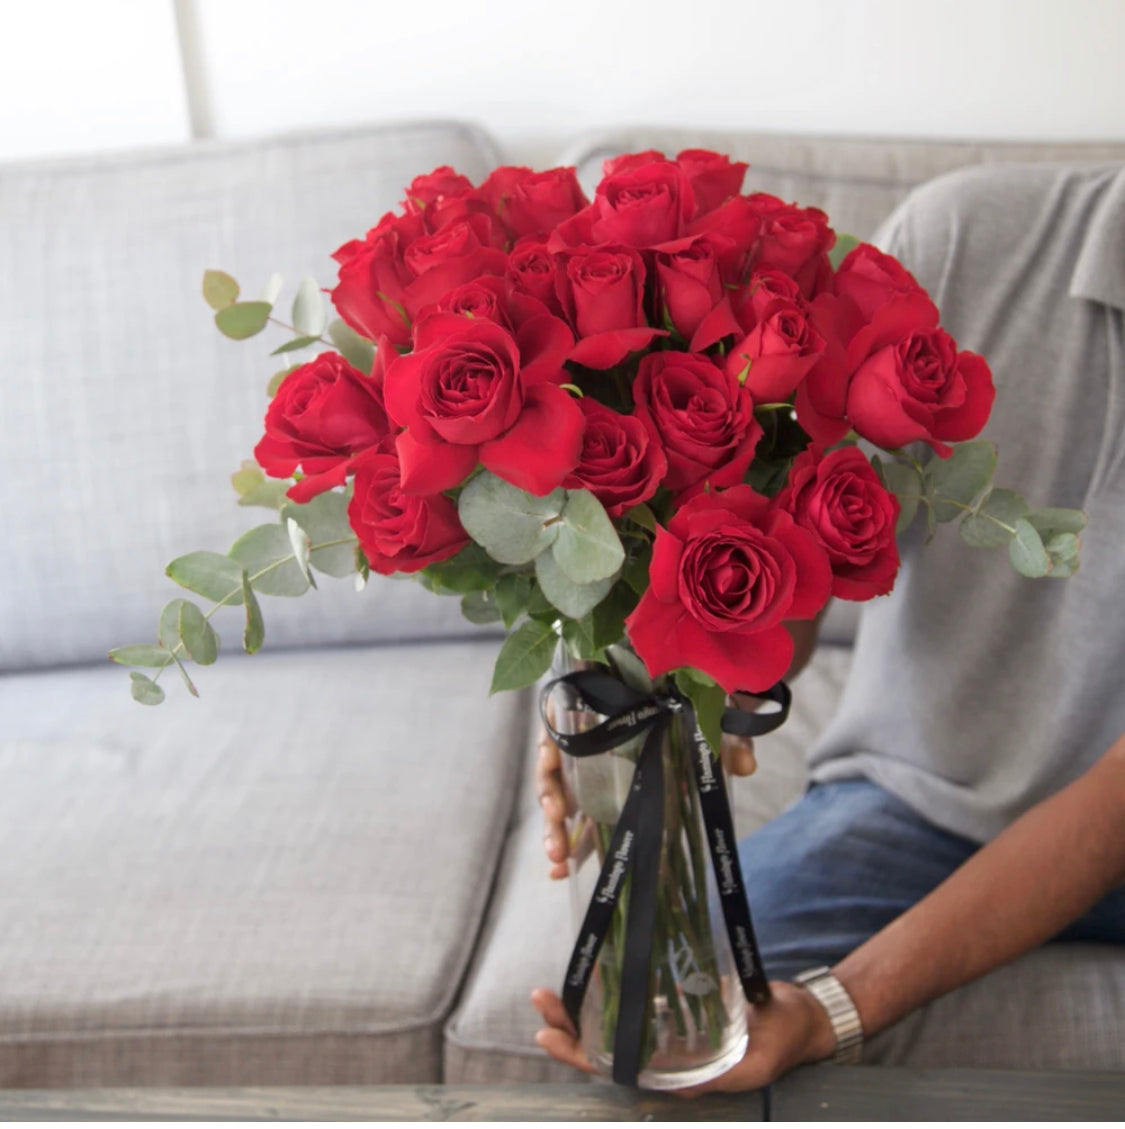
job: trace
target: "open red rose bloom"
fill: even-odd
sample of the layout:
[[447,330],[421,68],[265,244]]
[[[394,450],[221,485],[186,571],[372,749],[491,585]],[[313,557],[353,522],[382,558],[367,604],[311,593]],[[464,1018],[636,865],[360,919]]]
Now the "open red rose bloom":
[[[926,293],[898,261],[863,243],[836,261],[836,236],[823,212],[741,189],[747,165],[695,149],[671,159],[651,151],[612,159],[590,201],[571,169],[500,168],[478,186],[445,167],[410,184],[402,208],[335,253],[340,275],[330,297],[344,323],[377,348],[373,368],[361,372],[335,353],[324,353],[286,376],[270,406],[256,457],[268,475],[298,478],[289,496],[302,504],[349,481],[348,518],[371,571],[424,574],[434,589],[477,594],[476,615],[491,601],[510,629],[525,616],[591,653],[626,637],[654,677],[690,667],[729,691],[766,689],[785,674],[794,649],[785,622],[816,617],[831,595],[861,601],[890,592],[900,563],[894,539],[900,504],[859,443],[890,450],[923,443],[942,458],[983,429],[995,393],[985,360],[957,348]],[[602,554],[583,564],[583,536]],[[482,511],[499,498],[508,510]]]

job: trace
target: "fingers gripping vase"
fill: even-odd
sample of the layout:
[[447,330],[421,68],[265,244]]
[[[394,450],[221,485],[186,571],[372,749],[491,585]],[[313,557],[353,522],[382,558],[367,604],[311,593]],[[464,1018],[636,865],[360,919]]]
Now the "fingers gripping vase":
[[[671,715],[655,734],[649,729],[594,755],[563,756],[563,781],[568,813],[572,906],[578,939],[562,994],[576,1013],[584,1053],[600,1072],[645,1088],[669,1090],[696,1086],[723,1073],[741,1059],[747,1047],[745,970],[736,967],[709,847],[718,846],[719,874],[738,864],[732,832],[705,828],[699,787],[725,789],[720,763],[707,755],[701,769],[691,763],[698,750],[693,714],[677,710],[673,691],[669,694]],[[561,645],[552,670],[552,681],[581,672],[600,671],[656,699],[672,688],[650,682],[636,657],[623,648],[611,648],[610,667],[575,661]],[[606,730],[606,714],[594,711],[582,692],[566,681],[552,685],[547,713],[557,734],[581,735]],[[642,890],[644,864],[632,849],[647,833],[651,839],[651,890]],[[626,807],[642,773],[647,774],[648,808]],[[616,716],[634,722],[652,707],[644,706]],[[757,957],[751,933],[746,961],[753,965]],[[589,924],[600,912],[604,918],[600,929]],[[653,789],[661,796],[653,819]]]

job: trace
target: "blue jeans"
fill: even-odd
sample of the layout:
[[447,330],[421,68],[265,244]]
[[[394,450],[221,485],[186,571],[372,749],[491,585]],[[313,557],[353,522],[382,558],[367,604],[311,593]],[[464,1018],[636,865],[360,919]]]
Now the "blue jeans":
[[[807,968],[835,963],[934,889],[978,849],[978,844],[930,825],[905,804],[865,778],[814,786],[788,811],[739,843],[739,854],[766,973],[773,979],[789,979]],[[1116,890],[1055,939],[1125,944],[1125,887]]]

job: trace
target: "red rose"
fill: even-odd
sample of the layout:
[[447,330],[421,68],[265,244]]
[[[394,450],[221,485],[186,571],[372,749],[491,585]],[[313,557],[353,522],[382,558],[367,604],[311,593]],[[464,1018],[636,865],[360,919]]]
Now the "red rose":
[[545,235],[589,204],[578,182],[574,168],[555,168],[539,173],[522,167],[503,167],[494,171],[481,186],[480,193],[499,218],[510,238],[515,239],[531,235]]
[[658,162],[666,161],[665,153],[654,150],[647,150],[633,154],[624,154],[609,158],[603,162],[602,171],[603,180],[610,177]]
[[810,533],[746,485],[722,491],[700,494],[685,504],[656,536],[648,589],[626,623],[629,640],[653,677],[687,665],[705,672],[730,693],[740,690],[755,692],[767,689],[785,675],[793,657],[793,641],[781,621],[812,618],[826,604],[832,584],[828,558]]
[[865,600],[891,592],[900,564],[895,534],[899,511],[898,499],[883,487],[872,465],[859,449],[850,446],[837,449],[826,456],[817,448],[806,449],[793,463],[787,487],[774,498],[774,504],[790,513],[799,525],[810,531],[827,553],[833,572],[832,594],[842,599]]
[[832,273],[826,254],[835,243],[835,234],[829,226],[826,214],[818,208],[803,208],[788,204],[768,194],[757,194],[747,198],[760,216],[762,225],[756,266],[760,268],[771,267],[788,273],[798,282],[805,297],[812,297],[831,284]]
[[[479,463],[519,488],[544,496],[559,485],[578,462],[585,417],[571,396],[548,378],[561,370],[539,351],[536,363],[524,366],[519,341],[495,322],[437,313],[416,326],[414,352],[395,358],[386,375],[386,403],[391,418],[408,429],[396,439],[405,491],[415,494],[431,494],[457,486]],[[528,321],[530,347],[538,347],[536,322]],[[558,319],[546,318],[545,322],[558,324]]]
[[756,403],[775,403],[787,400],[817,362],[825,350],[825,341],[811,323],[802,302],[784,299],[776,299],[760,307],[754,326],[741,341],[733,347],[726,360],[726,370],[737,378],[745,376],[743,383]]
[[731,162],[729,157],[708,150],[690,149],[679,153],[675,160],[687,178],[695,197],[698,215],[710,212],[740,192],[748,165],[743,162]]
[[345,481],[353,456],[387,442],[391,434],[379,381],[360,372],[336,353],[326,352],[286,376],[268,407],[265,419],[265,434],[254,449],[255,459],[268,475],[284,479],[300,468],[305,477],[288,491],[288,496],[301,504]]
[[715,244],[723,284],[734,287],[743,285],[746,281],[762,224],[761,217],[746,198],[735,196],[716,209],[698,216],[687,227],[685,237],[705,235]]
[[398,458],[392,453],[369,452],[355,459],[354,493],[348,505],[348,519],[372,570],[383,575],[417,572],[431,563],[451,557],[467,544],[469,539],[460,523],[455,504],[442,494],[420,497],[406,494],[401,487]]
[[689,341],[706,317],[722,300],[724,293],[714,241],[704,235],[668,245],[654,254],[660,296],[665,314],[678,333]]
[[509,267],[506,277],[511,283],[542,301],[554,313],[561,313],[562,309],[556,290],[556,259],[548,249],[546,240],[534,236],[519,240],[513,247],[509,256]]
[[408,213],[422,212],[430,205],[447,198],[459,197],[471,192],[473,187],[471,181],[448,166],[441,166],[430,173],[416,177],[406,191],[406,196],[402,203],[403,209]]
[[655,494],[668,467],[665,456],[655,438],[638,418],[616,412],[590,397],[584,397],[578,402],[586,421],[579,464],[563,484],[568,489],[586,488],[595,495],[612,518],[619,517],[629,508],[647,500]]
[[920,440],[929,443],[940,456],[952,453],[945,443],[970,439],[978,434],[988,420],[995,394],[990,369],[982,357],[970,352],[958,352],[954,339],[943,328],[921,327],[869,354],[854,372],[848,387],[846,415],[861,437],[889,450]]
[[712,487],[730,486],[741,481],[752,459],[763,430],[754,418],[752,400],[747,390],[705,355],[668,351],[648,354],[642,358],[633,387],[637,415],[652,430],[663,447],[669,465],[665,485],[677,493],[691,490],[709,482]]
[[926,293],[910,272],[894,257],[883,253],[870,244],[863,243],[854,248],[843,260],[835,275],[835,290],[838,295],[849,297],[855,304],[864,318],[871,319],[881,307],[893,297]]
[[618,243],[637,248],[647,248],[680,238],[696,211],[695,199],[689,182],[683,171],[673,162],[655,161],[606,176],[598,186],[592,207],[594,218],[592,233],[596,241]]
[[646,347],[654,338],[666,332],[648,326],[644,315],[645,265],[639,253],[630,247],[607,245],[561,252],[556,284],[560,305],[579,339],[569,359],[591,368],[606,369],[620,362],[631,352]]

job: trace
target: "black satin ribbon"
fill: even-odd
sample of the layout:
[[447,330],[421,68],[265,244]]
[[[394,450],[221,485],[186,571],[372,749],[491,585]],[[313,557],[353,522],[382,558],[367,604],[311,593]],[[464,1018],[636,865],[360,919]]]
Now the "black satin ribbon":
[[[613,1078],[620,1084],[635,1086],[640,1069],[659,881],[659,861],[664,819],[664,786],[661,752],[663,733],[679,713],[693,736],[692,762],[709,849],[725,921],[743,991],[751,1003],[766,1003],[771,996],[754,932],[739,861],[731,812],[721,773],[689,700],[675,689],[670,694],[649,694],[633,689],[605,670],[588,670],[555,678],[543,688],[539,707],[545,725],[562,752],[582,758],[606,752],[648,731],[628,794],[613,833],[563,981],[562,1002],[577,1031],[582,1004],[598,953],[611,925],[626,877],[632,877],[625,929],[618,1020],[615,1036]],[[765,715],[728,707],[721,718],[722,731],[741,737],[761,736],[777,729],[788,717],[792,694],[786,684],[780,683],[755,697],[775,702],[781,708]],[[605,721],[590,730],[573,734],[561,733],[549,720],[547,705],[553,691],[562,684],[572,688],[591,711],[607,716]]]

